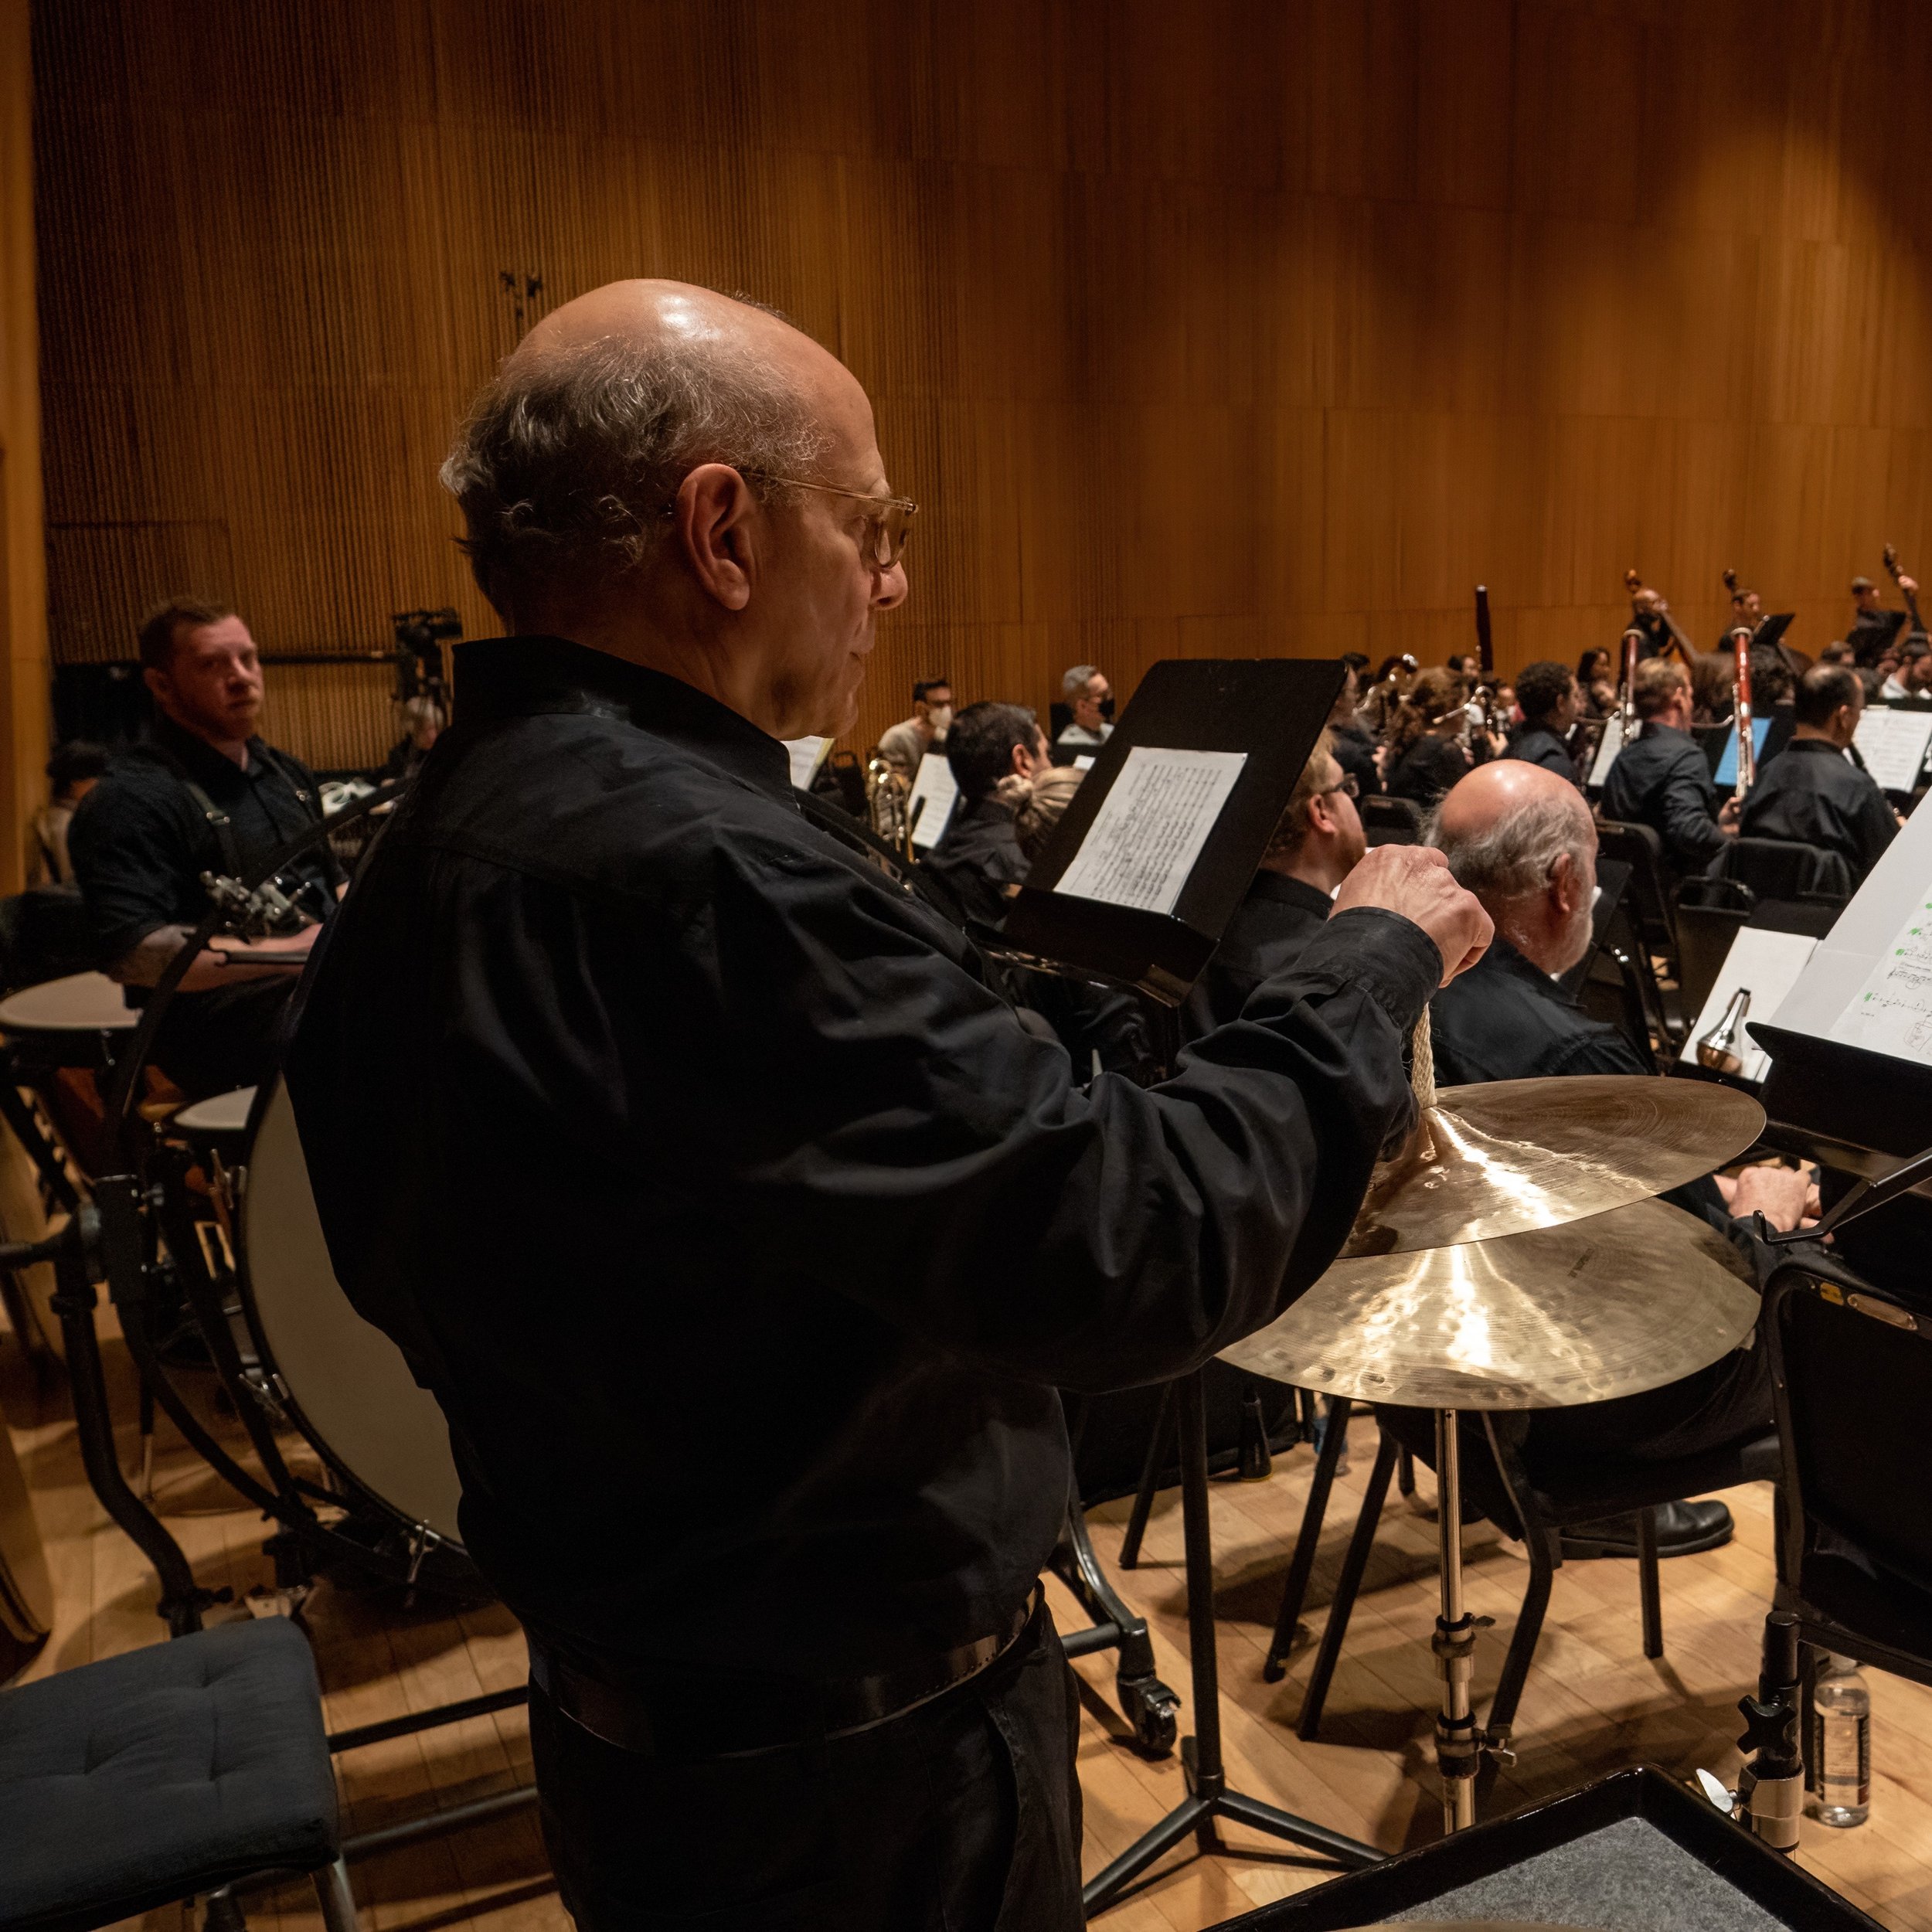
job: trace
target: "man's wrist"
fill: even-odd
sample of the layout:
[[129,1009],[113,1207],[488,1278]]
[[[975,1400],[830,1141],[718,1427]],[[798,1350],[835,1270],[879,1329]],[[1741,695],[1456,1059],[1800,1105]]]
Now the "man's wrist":
[[1379,906],[1352,906],[1332,915],[1304,953],[1297,968],[1298,977],[1326,979],[1336,989],[1358,988],[1369,994],[1404,1036],[1411,1031],[1442,981],[1444,964],[1440,948],[1422,927],[1401,914]]

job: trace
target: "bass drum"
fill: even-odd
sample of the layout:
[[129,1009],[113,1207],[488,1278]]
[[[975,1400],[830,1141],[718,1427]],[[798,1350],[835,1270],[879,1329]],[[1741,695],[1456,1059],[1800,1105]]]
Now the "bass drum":
[[292,1421],[328,1464],[408,1525],[423,1527],[460,1550],[457,1515],[460,1485],[444,1417],[434,1398],[416,1383],[396,1344],[355,1311],[333,1274],[290,1100],[279,1080],[257,1099],[240,1199],[240,1258],[244,1304],[263,1368],[278,1382]]

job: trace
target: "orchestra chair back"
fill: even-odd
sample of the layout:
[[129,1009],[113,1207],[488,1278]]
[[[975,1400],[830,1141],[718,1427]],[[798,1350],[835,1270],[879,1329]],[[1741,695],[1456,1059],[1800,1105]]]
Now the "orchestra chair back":
[[[1626,1514],[1636,1518],[1643,1653],[1652,1660],[1664,1655],[1655,1509],[1664,1505],[1777,1474],[1777,1440],[1767,1433],[1676,1461],[1544,1464],[1535,1458],[1529,1416],[1507,1413],[1462,1415],[1461,1477],[1465,1510],[1478,1510],[1511,1539],[1524,1544],[1530,1576],[1485,1727],[1505,1745],[1539,1639],[1566,1529]],[[1426,1409],[1378,1405],[1381,1443],[1307,1689],[1298,1730],[1304,1740],[1314,1740],[1399,1451],[1434,1468],[1435,1412]]]
[[1713,877],[1742,883],[1757,900],[1828,900],[1841,906],[1849,900],[1855,884],[1849,866],[1841,854],[1799,842],[1740,835],[1728,841],[1711,868]]
[[1767,1286],[1760,1329],[1770,1352],[1782,1452],[1777,1550],[1777,1605],[1798,1614],[1801,1641],[1932,1685],[1932,1526],[1916,1475],[1923,1454],[1925,1416],[1932,1412],[1932,1291],[1913,1300],[1874,1287],[1837,1264],[1814,1259],[1781,1266]]
[[1683,1013],[1694,1022],[1716,982],[1737,933],[1745,928],[1799,934],[1821,939],[1828,935],[1842,908],[1834,900],[1757,899],[1746,886],[1734,879],[1702,877],[1685,881],[1677,897],[1676,918],[1679,947],[1679,999]]
[[1599,857],[1617,860],[1631,868],[1625,897],[1646,949],[1668,960],[1675,978],[1679,954],[1672,898],[1665,881],[1661,840],[1654,829],[1647,825],[1604,818],[1598,820]]
[[1419,842],[1423,815],[1420,806],[1413,800],[1388,794],[1376,794],[1362,797],[1356,801],[1367,844],[1371,847],[1389,844],[1413,844]]
[[228,1624],[0,1692],[0,1817],[5,1820],[6,1853],[0,1859],[0,1932],[86,1932],[192,1897],[210,1895],[209,1926],[246,1925],[231,1885],[269,1869],[311,1874],[327,1932],[355,1932],[355,1912],[340,1852],[335,1789],[314,1664],[307,1640],[294,1623],[276,1618]]

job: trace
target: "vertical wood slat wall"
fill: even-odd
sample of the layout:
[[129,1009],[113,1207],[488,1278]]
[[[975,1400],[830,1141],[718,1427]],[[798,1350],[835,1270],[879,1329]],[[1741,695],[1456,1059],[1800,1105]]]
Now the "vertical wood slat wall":
[[[508,274],[542,277],[541,308],[623,274],[675,275],[774,301],[847,359],[875,396],[894,484],[921,500],[911,604],[886,627],[857,736],[875,738],[919,674],[949,670],[961,693],[1047,703],[1066,664],[1097,660],[1124,686],[1162,655],[1446,652],[1471,645],[1470,587],[1489,583],[1506,665],[1615,638],[1627,563],[1665,588],[1695,636],[1715,638],[1732,564],[1814,650],[1846,621],[1845,583],[1890,540],[1932,572],[1932,180],[1917,142],[1932,47],[1915,0],[97,0],[39,12],[36,47],[41,302],[54,651],[60,659],[124,655],[141,604],[184,588],[233,596],[269,651],[383,643],[392,610],[454,602],[474,635],[492,625],[450,543],[455,521],[434,478],[453,420],[517,332]],[[315,727],[334,742],[362,728],[325,698]]]
[[23,882],[31,818],[43,797],[48,727],[48,651],[43,555],[36,319],[29,26],[27,0],[0,0],[0,894],[17,891]]

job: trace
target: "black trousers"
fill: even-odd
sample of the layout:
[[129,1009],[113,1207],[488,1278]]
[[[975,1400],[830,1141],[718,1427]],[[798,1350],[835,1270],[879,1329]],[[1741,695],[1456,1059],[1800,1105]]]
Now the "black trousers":
[[732,1758],[675,1764],[627,1752],[583,1730],[531,1685],[530,1726],[545,1836],[565,1904],[583,1932],[1077,1932],[1083,1922],[1080,1898],[1080,1800],[1075,1765],[1080,1713],[1073,1675],[1043,1604],[1022,1637],[986,1672],[932,1703],[857,1736]]

